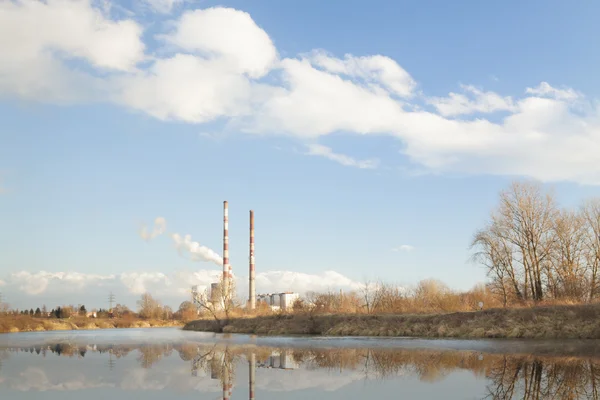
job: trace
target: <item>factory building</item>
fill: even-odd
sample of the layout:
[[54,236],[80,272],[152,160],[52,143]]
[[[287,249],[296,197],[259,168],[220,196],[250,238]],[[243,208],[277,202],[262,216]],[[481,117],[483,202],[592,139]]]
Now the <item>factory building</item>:
[[274,310],[280,310],[284,311],[291,310],[295,301],[299,298],[299,294],[292,292],[283,292],[281,293],[276,293],[260,294],[256,296],[257,303],[264,303],[271,307]]

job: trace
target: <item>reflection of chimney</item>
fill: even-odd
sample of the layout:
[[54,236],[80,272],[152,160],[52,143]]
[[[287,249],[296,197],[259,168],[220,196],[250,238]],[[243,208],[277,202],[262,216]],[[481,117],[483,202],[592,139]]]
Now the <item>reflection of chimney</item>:
[[256,355],[252,352],[249,357],[250,357],[248,361],[249,365],[249,400],[254,400],[255,398],[254,390],[255,388],[255,377],[256,359]]
[[229,400],[231,396],[232,392],[232,388],[231,375],[228,366],[227,354],[224,359],[223,362],[222,369],[223,367],[222,379],[223,385],[222,383],[223,389],[223,400]]
[[221,377],[222,368],[221,364],[215,355],[211,360],[210,363],[211,379],[220,379]]
[[223,283],[225,287],[223,290],[225,294],[229,287],[229,281],[231,272],[229,264],[229,248],[228,225],[228,202],[224,201],[223,205],[224,209],[223,224]]
[[256,306],[255,278],[255,271],[254,238],[254,211],[250,209],[250,222],[249,257],[249,309],[254,310]]

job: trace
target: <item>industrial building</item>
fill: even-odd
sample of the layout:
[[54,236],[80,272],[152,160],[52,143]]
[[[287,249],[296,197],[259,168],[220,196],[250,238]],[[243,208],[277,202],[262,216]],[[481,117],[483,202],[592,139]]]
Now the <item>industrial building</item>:
[[259,303],[264,303],[271,307],[271,309],[275,310],[279,310],[286,311],[291,310],[295,301],[299,298],[299,294],[292,292],[283,292],[281,293],[276,293],[260,294],[256,296],[256,301]]

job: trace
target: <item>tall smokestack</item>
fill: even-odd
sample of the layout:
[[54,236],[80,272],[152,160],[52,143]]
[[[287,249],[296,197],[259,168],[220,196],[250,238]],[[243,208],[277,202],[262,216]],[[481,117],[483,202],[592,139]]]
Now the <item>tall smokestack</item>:
[[254,310],[256,306],[255,278],[255,260],[254,233],[254,211],[250,209],[250,228],[249,251],[249,309]]
[[228,202],[224,201],[223,205],[224,209],[223,210],[224,214],[223,221],[223,283],[225,287],[224,292],[228,290],[229,286],[230,272],[231,274],[229,263],[229,248],[228,225]]

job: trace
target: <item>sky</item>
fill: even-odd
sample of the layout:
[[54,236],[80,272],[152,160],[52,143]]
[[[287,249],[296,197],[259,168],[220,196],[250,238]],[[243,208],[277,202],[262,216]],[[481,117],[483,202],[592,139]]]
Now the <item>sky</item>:
[[554,191],[563,207],[576,207],[585,199],[600,195],[600,81],[594,78],[600,59],[595,47],[600,29],[594,18],[600,11],[600,3],[545,1],[465,2],[429,1],[338,1],[320,2],[149,0],[137,1],[15,0],[0,3],[0,293],[13,308],[74,304],[106,308],[109,291],[131,308],[146,290],[173,307],[188,299],[190,285],[207,286],[219,274],[222,251],[223,200],[229,201],[230,257],[241,298],[247,296],[249,209],[255,211],[257,287],[258,292],[356,289],[367,280],[382,280],[407,287],[427,278],[439,279],[455,289],[465,290],[485,280],[485,270],[471,261],[471,236],[485,223],[502,190],[514,180],[538,180]]

